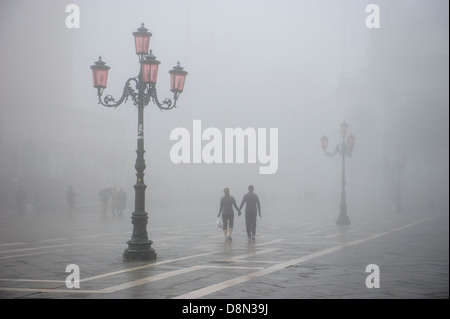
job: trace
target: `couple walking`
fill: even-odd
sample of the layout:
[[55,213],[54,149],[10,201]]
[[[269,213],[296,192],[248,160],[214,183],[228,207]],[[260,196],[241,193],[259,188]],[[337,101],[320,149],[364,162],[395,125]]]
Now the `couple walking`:
[[234,212],[233,207],[235,207],[238,212],[238,216],[240,216],[242,207],[246,205],[245,211],[246,229],[249,240],[254,240],[256,232],[256,225],[257,213],[261,217],[261,213],[260,202],[258,196],[254,193],[254,189],[253,184],[247,187],[249,192],[245,194],[243,198],[239,208],[238,208],[234,197],[230,195],[230,191],[228,187],[224,189],[224,195],[221,199],[219,212],[218,217],[222,214],[223,224],[222,228],[224,232],[226,242],[232,240],[231,236],[233,228],[234,220]]

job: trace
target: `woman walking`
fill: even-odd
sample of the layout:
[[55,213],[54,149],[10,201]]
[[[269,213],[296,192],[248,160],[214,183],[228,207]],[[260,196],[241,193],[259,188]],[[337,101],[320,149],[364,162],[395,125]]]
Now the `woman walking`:
[[222,214],[223,224],[223,229],[225,237],[225,241],[228,242],[232,241],[232,236],[231,238],[233,228],[234,220],[234,214],[233,205],[238,211],[240,215],[240,209],[238,208],[234,197],[230,195],[230,191],[228,187],[223,190],[225,195],[221,198],[220,207],[218,217]]

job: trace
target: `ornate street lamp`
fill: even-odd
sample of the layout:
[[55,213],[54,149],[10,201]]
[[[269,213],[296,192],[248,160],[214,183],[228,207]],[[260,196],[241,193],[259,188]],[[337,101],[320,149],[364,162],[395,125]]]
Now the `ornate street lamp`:
[[157,79],[158,69],[160,62],[156,60],[156,57],[152,54],[151,50],[149,54],[145,56],[145,59],[142,59],[140,63],[141,63],[141,67],[142,77],[143,82],[147,84],[151,84],[149,83],[155,84]]
[[98,89],[98,90],[102,92],[104,88],[106,88],[107,81],[108,71],[111,68],[108,66],[106,66],[105,62],[102,61],[100,56],[99,59],[93,66],[91,66],[93,77],[94,87]]
[[147,30],[149,29],[145,28],[143,23],[142,22],[140,29],[139,27],[137,32],[133,32],[133,37],[134,35],[135,39],[136,54],[140,56],[141,58],[144,54],[145,56],[149,50],[150,38],[153,35]]
[[175,65],[171,71],[169,71],[169,72],[171,76],[170,79],[171,91],[175,94],[179,94],[183,91],[185,80],[187,73],[188,72],[184,71],[179,62],[178,62],[176,66]]
[[187,73],[179,64],[169,71],[171,78],[171,90],[173,93],[173,101],[167,98],[160,102],[157,97],[156,86],[158,72],[159,62],[149,49],[150,38],[152,34],[142,24],[138,31],[133,33],[135,40],[136,51],[141,65],[139,75],[127,80],[124,87],[122,97],[117,101],[111,95],[107,95],[102,99],[103,91],[106,87],[109,67],[100,59],[91,66],[93,74],[94,87],[98,89],[98,95],[99,103],[107,107],[116,107],[125,102],[131,97],[138,110],[137,157],[135,166],[137,179],[135,186],[135,210],[132,214],[132,218],[133,230],[131,239],[127,242],[128,248],[124,250],[123,257],[126,260],[151,260],[156,259],[156,253],[151,246],[153,242],[148,239],[147,230],[147,225],[148,215],[145,210],[145,196],[144,171],[146,167],[144,157],[144,136],[143,113],[144,107],[148,105],[151,100],[156,105],[162,110],[169,110],[175,108],[179,96],[183,89]]
[[347,133],[348,127],[348,123],[344,122],[340,125],[342,137],[342,143],[338,144],[335,149],[333,153],[327,151],[328,145],[328,139],[325,135],[321,137],[321,142],[324,153],[325,156],[332,157],[337,154],[341,155],[342,159],[342,167],[341,194],[340,213],[336,222],[337,225],[350,225],[350,221],[347,212],[346,198],[345,183],[346,185],[345,176],[345,156],[350,158],[355,144],[355,138],[352,133],[348,137],[346,142],[345,139]]

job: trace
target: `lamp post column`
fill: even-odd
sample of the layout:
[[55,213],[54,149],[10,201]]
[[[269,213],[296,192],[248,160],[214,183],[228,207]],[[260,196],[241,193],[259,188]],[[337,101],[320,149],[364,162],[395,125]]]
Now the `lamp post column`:
[[156,253],[151,246],[153,242],[148,239],[147,230],[147,225],[148,215],[145,209],[145,194],[146,186],[144,182],[144,171],[146,167],[144,156],[144,125],[143,121],[144,113],[144,94],[146,85],[142,80],[141,74],[139,75],[138,92],[138,120],[137,143],[137,157],[135,165],[137,180],[134,186],[135,190],[135,210],[132,214],[132,220],[133,230],[131,239],[127,242],[128,247],[123,254],[123,258],[127,260],[133,260],[137,259],[142,260],[151,260],[156,259]]
[[[98,103],[108,107],[116,107],[127,101],[130,96],[133,101],[133,103],[138,109],[137,146],[137,157],[135,165],[137,181],[134,186],[135,190],[135,210],[131,216],[133,228],[132,237],[127,243],[129,247],[123,251],[123,258],[126,260],[152,260],[156,259],[156,254],[154,250],[151,246],[153,242],[148,239],[147,230],[148,215],[145,210],[145,194],[146,186],[144,182],[144,172],[146,167],[144,156],[144,107],[153,102],[160,110],[170,110],[175,108],[179,96],[183,91],[186,75],[188,74],[179,63],[169,71],[170,77],[171,91],[174,93],[173,100],[167,98],[160,102],[157,97],[156,86],[159,62],[151,52],[147,54],[149,46],[149,42],[152,35],[142,24],[138,31],[133,33],[135,39],[136,51],[141,65],[140,69],[139,76],[130,78],[126,81],[123,91],[122,97],[116,101],[114,97],[108,94],[102,99],[103,91],[106,87],[109,67],[100,59],[91,66],[93,77],[94,87],[97,88],[98,96]],[[131,84],[135,85],[134,89]]]
[[325,156],[329,157],[333,157],[337,154],[341,155],[342,159],[342,166],[341,189],[341,195],[340,212],[336,222],[337,225],[350,225],[350,221],[347,213],[346,194],[345,185],[346,187],[345,168],[345,160],[346,156],[351,157],[352,153],[355,143],[355,138],[352,133],[348,137],[346,142],[345,139],[347,132],[348,125],[344,121],[341,125],[342,143],[337,145],[335,151],[331,152],[327,151],[328,145],[328,138],[324,135],[322,136],[321,141],[322,146]]
[[345,135],[343,135],[343,140],[341,148],[342,162],[342,169],[341,190],[341,196],[340,213],[336,222],[337,225],[350,225],[350,221],[347,214],[346,196],[346,192],[345,188],[346,184],[345,175],[345,158],[347,155],[347,146],[345,142]]

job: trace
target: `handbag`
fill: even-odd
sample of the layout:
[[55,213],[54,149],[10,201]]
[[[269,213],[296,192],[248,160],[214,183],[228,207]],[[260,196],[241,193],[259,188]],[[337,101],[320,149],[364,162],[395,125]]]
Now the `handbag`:
[[223,225],[222,220],[219,216],[216,221],[216,227],[218,228],[222,228]]

